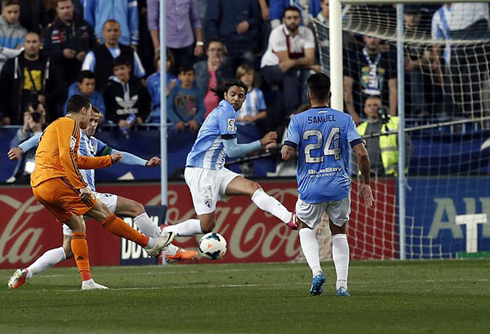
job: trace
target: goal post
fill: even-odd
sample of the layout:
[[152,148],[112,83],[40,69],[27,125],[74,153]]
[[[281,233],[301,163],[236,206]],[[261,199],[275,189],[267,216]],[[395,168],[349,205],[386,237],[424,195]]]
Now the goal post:
[[[342,53],[347,50],[342,33],[373,35],[386,41],[387,45],[396,51],[397,111],[400,120],[398,130],[399,163],[398,177],[394,179],[374,178],[375,198],[386,202],[373,210],[365,210],[355,194],[356,181],[353,182],[353,221],[350,232],[355,234],[351,247],[359,248],[357,258],[453,258],[466,251],[465,242],[476,236],[479,250],[490,250],[490,225],[482,222],[472,227],[472,233],[467,233],[468,226],[456,222],[466,221],[462,217],[467,215],[490,214],[490,197],[484,189],[490,189],[489,175],[490,135],[488,129],[490,110],[490,57],[486,55],[488,39],[473,40],[458,36],[450,40],[438,41],[432,40],[429,35],[407,37],[404,27],[404,6],[409,5],[437,4],[441,6],[448,1],[436,0],[425,1],[419,0],[384,1],[330,0],[328,27],[314,21],[317,36],[322,33],[329,37],[329,63],[332,96],[331,107],[344,111],[344,66],[343,61],[350,56]],[[429,66],[417,65],[425,80],[433,80],[430,88],[439,92],[428,92],[410,82],[404,83],[407,42],[422,53],[432,51],[435,44],[442,49],[446,47],[457,55],[455,63],[446,64],[443,82],[437,82],[439,73]],[[414,118],[413,110],[422,94],[430,95],[431,118]],[[464,111],[459,117],[437,115],[433,110],[445,112],[446,100],[457,109]],[[396,5],[388,20],[384,21],[386,14],[375,13],[377,4]],[[415,151],[410,159],[404,164],[405,158],[410,158],[410,152],[406,151],[405,134],[412,136]],[[404,170],[408,164],[410,168],[406,178]],[[430,19],[426,18],[424,24],[430,26]],[[407,115],[404,108],[408,105],[409,110]],[[489,0],[477,2],[488,4]]]

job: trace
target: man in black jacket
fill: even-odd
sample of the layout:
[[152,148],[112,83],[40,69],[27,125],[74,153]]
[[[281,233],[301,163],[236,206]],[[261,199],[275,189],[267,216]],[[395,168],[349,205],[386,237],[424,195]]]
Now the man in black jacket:
[[106,21],[103,28],[102,34],[104,38],[104,43],[96,47],[88,53],[82,65],[82,70],[89,70],[95,73],[97,86],[96,88],[99,92],[103,92],[110,78],[113,74],[113,67],[114,59],[120,56],[128,60],[134,70],[134,75],[138,78],[145,78],[145,72],[138,54],[134,51],[132,47],[119,43],[121,35],[121,31],[119,23],[116,21],[111,19]]
[[59,66],[65,88],[77,80],[77,76],[81,69],[82,62],[83,62],[87,53],[97,45],[96,37],[93,28],[89,23],[82,19],[74,16],[74,6],[72,0],[56,0],[56,10],[58,19],[51,23],[45,31],[43,39],[44,49],[49,57]]
[[25,50],[18,56],[8,60],[2,70],[0,77],[0,111],[3,116],[2,123],[5,125],[13,124],[18,125],[23,125],[23,112],[29,102],[39,101],[47,106],[47,121],[48,123],[58,118],[61,114],[61,108],[63,100],[60,96],[60,87],[61,78],[55,64],[51,62],[49,58],[40,53],[40,36],[34,32],[30,32],[25,35],[24,44]]

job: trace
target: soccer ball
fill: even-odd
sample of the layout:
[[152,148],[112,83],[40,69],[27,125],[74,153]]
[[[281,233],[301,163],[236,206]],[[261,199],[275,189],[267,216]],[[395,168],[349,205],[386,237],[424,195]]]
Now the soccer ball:
[[215,232],[211,232],[206,234],[200,239],[199,244],[199,251],[204,258],[212,260],[216,260],[222,258],[225,254],[227,250],[227,243],[223,236]]

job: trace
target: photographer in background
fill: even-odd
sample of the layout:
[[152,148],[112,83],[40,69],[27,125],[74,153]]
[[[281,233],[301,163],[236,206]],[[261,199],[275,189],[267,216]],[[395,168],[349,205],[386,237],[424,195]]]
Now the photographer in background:
[[[33,136],[43,131],[46,124],[46,108],[41,102],[31,102],[27,104],[24,114],[24,120],[23,127],[18,130],[15,136],[11,141],[10,146],[11,148],[8,154],[9,156],[14,152],[21,149],[18,145]],[[16,167],[13,174],[6,182],[8,183],[25,184],[29,184],[30,180],[30,175],[34,169],[35,163],[35,149],[32,149],[23,154]]]
[[[371,173],[378,176],[390,175],[394,176],[398,176],[398,135],[394,134],[367,138],[363,138],[369,155],[371,166]],[[399,118],[396,116],[391,116],[387,108],[382,106],[380,96],[370,96],[366,98],[364,105],[364,111],[369,119],[358,126],[359,135],[363,136],[372,134],[398,130]],[[407,173],[412,151],[412,144],[409,136],[405,135],[406,168],[404,173]]]

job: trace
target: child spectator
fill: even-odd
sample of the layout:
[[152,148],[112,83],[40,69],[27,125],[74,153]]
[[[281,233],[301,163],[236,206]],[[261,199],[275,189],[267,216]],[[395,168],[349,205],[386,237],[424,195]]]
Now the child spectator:
[[167,100],[168,118],[175,127],[177,131],[183,132],[187,130],[194,133],[197,132],[204,119],[205,113],[205,109],[203,95],[202,91],[195,86],[195,75],[193,67],[189,65],[184,65],[179,68],[178,77],[181,83],[171,89],[170,93]]
[[22,50],[23,43],[27,30],[19,24],[20,6],[18,0],[2,0],[2,13],[0,17],[0,71],[7,60],[18,56]]
[[134,123],[141,124],[146,120],[150,112],[151,104],[151,98],[146,88],[135,77],[131,76],[131,66],[130,61],[123,57],[117,57],[114,62],[113,69],[114,75],[111,79],[106,89],[103,94],[104,100],[106,107],[106,114],[107,120],[117,124],[122,131],[126,132]]
[[[248,64],[243,64],[238,67],[236,73],[236,78],[240,80],[247,85],[248,89],[247,95],[245,101],[237,112],[237,139],[239,143],[246,143],[261,139],[260,129],[255,122],[261,119],[265,119],[266,115],[266,106],[263,93],[260,89],[253,86],[255,78],[255,72],[252,66]],[[253,176],[253,163],[248,162],[241,165],[242,173],[247,176]]]
[[[147,82],[147,88],[151,97],[152,101],[152,109],[150,117],[150,123],[160,123],[161,108],[160,93],[160,54],[158,50],[155,55],[155,66],[157,71],[148,77]],[[175,62],[174,58],[172,53],[167,49],[166,54],[166,85],[167,87],[166,92],[166,96],[168,97],[171,89],[176,85],[178,85],[178,81],[176,77],[168,71],[171,69]]]
[[[86,70],[79,72],[78,81],[70,85],[69,88],[67,102],[74,94],[79,94],[89,98],[93,106],[97,107],[100,112],[103,116],[102,121],[105,117],[106,109],[102,95],[97,91],[95,90],[96,84],[95,76],[93,72]],[[64,116],[67,112],[66,108],[67,104],[65,101],[64,110]]]

